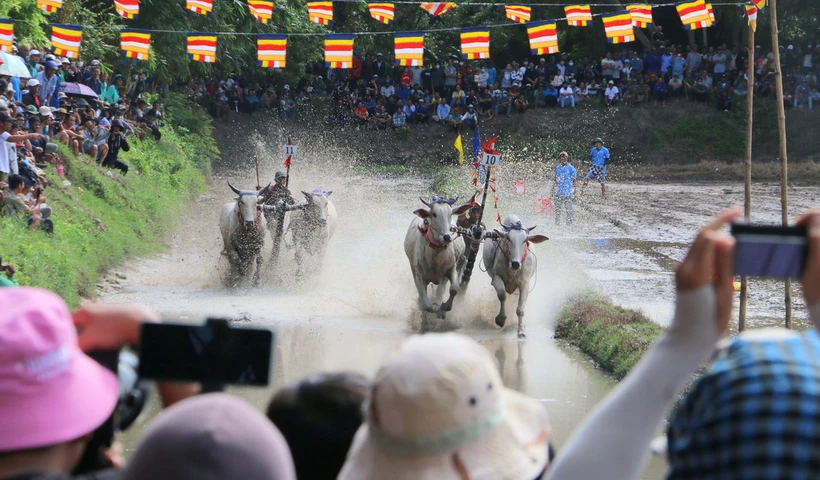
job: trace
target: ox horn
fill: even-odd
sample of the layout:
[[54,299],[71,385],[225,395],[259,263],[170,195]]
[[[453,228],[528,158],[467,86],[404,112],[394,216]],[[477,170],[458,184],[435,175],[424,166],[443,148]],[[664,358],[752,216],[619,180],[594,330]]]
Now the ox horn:
[[428,208],[432,208],[433,201],[429,203],[421,197],[419,197],[419,198],[423,204],[425,204]]
[[269,183],[269,184],[257,192],[257,196],[261,196],[265,194],[269,189],[271,185],[271,183]]
[[528,233],[537,228],[537,225],[535,225],[529,228],[527,228],[524,230]]
[[457,195],[454,199],[450,199],[447,203],[451,205],[451,206],[455,204],[458,200],[460,196],[461,195]]
[[236,188],[228,181],[227,183],[233,192],[240,196],[242,195],[242,192]]

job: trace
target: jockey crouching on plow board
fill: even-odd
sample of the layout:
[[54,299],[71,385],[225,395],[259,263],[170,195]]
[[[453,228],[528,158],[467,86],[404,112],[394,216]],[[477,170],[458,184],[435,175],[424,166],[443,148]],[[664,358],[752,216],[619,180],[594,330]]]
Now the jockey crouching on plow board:
[[284,225],[286,212],[294,208],[274,209],[264,207],[265,206],[277,206],[294,207],[297,203],[287,186],[288,180],[287,174],[281,171],[276,171],[274,185],[267,192],[260,197],[260,204],[263,205],[264,212],[274,245],[274,249],[272,254],[274,261],[278,255],[279,247],[283,235],[286,230]]

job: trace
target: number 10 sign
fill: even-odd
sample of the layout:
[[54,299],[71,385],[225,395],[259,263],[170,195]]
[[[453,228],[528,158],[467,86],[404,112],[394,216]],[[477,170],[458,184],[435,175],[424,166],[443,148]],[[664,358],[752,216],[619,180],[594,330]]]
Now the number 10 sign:
[[496,167],[500,165],[501,161],[501,154],[484,153],[482,158],[481,165],[489,167]]

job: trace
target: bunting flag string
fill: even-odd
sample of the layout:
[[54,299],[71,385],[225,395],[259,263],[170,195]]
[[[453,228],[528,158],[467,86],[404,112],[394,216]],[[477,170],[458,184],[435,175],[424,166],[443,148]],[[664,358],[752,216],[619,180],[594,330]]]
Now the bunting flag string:
[[748,23],[752,30],[756,32],[757,21],[758,11],[758,7],[754,5],[746,5],[745,8],[746,14],[748,19]]
[[639,28],[652,28],[653,24],[652,11],[652,6],[647,4],[632,4],[625,7],[630,13],[633,26]]
[[420,31],[412,32],[397,32],[394,38],[396,63],[401,66],[423,66],[424,42],[424,34]]
[[372,18],[384,24],[392,24],[395,17],[395,7],[393,3],[368,3],[369,12]]
[[354,34],[327,34],[325,37],[325,60],[327,68],[351,68],[353,60],[353,54]]
[[52,24],[52,34],[51,38],[52,50],[55,55],[70,58],[76,58],[79,54],[82,37],[83,27],[74,25]]
[[10,19],[0,18],[0,51],[5,52],[11,52],[12,50],[14,34],[13,21],[14,20]]
[[311,2],[307,2],[308,13],[311,21],[318,24],[332,26],[333,24],[333,3],[330,1],[313,1]]
[[216,63],[217,37],[214,33],[192,33],[187,34],[187,52],[190,59],[196,61],[206,63]]
[[489,58],[490,34],[490,29],[487,27],[473,27],[471,28],[462,28],[460,36],[461,40],[461,52],[464,59],[469,60]]
[[205,15],[211,15],[213,8],[213,0],[186,0],[186,9],[198,14]]
[[571,5],[564,7],[568,25],[579,27],[585,27],[591,25],[593,19],[590,5]]
[[527,6],[517,5],[510,5],[505,7],[506,18],[518,23],[525,23],[531,21],[531,7]]
[[248,0],[248,6],[251,14],[259,21],[264,24],[266,24],[272,19],[274,7],[274,3],[273,0]]
[[527,30],[532,54],[537,55],[558,53],[559,51],[557,32],[557,23],[554,21],[527,22]]
[[139,0],[114,0],[115,8],[118,14],[127,19],[138,19],[139,9]]
[[60,13],[62,9],[63,5],[63,0],[36,0],[36,7],[41,10],[48,13]]
[[630,12],[627,9],[622,11],[604,14],[602,17],[605,29],[606,36],[609,43],[618,44],[635,41],[635,35]]
[[265,68],[285,68],[286,64],[287,35],[281,34],[261,34],[257,36],[258,58],[258,66]]
[[150,50],[151,34],[148,30],[125,29],[121,31],[121,49],[125,57],[141,60],[148,60],[150,55]]
[[704,0],[692,0],[678,3],[676,7],[682,22],[686,30],[691,30],[709,27],[712,24],[707,7]]
[[420,8],[424,9],[434,16],[438,16],[446,12],[451,10],[456,7],[456,3],[444,2],[437,2],[435,3],[421,3]]

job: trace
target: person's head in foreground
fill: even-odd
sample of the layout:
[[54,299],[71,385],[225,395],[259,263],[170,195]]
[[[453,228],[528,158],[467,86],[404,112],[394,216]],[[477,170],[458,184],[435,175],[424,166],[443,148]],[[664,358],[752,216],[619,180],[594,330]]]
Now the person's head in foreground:
[[35,473],[52,474],[69,474],[79,461],[93,432],[105,422],[115,409],[119,394],[118,380],[115,375],[94,361],[80,350],[72,317],[65,302],[56,294],[35,288],[0,289],[0,404],[0,478],[11,478],[18,475]]
[[366,422],[357,433],[339,480],[411,480],[533,480],[541,477],[549,464],[548,453],[551,430],[545,409],[536,401],[504,387],[492,357],[486,349],[468,337],[450,333],[413,336],[405,340],[377,374],[372,389]]
[[364,376],[353,373],[330,373],[311,376],[284,386],[276,393],[267,409],[267,416],[283,434],[290,448],[298,478],[317,480],[336,480],[354,436],[364,420],[364,404],[368,396],[370,383]]
[[143,435],[129,464],[121,476],[122,480],[237,480],[241,479],[266,480],[295,480],[294,467],[287,444],[277,429],[260,413],[241,399],[227,394],[218,393],[198,396],[183,401],[166,410],[155,419]]

